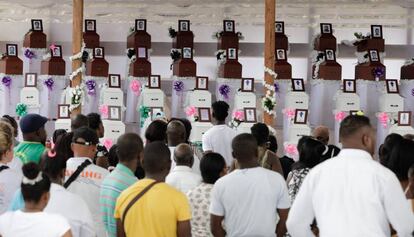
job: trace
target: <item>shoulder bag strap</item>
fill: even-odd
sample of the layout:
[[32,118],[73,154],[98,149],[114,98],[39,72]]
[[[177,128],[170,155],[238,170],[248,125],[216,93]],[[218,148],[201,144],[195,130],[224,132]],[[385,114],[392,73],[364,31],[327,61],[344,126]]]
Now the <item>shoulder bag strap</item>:
[[64,188],[68,188],[72,182],[76,180],[81,173],[87,166],[91,164],[91,161],[88,159],[82,163],[82,164],[78,166],[76,170],[68,179],[64,184]]
[[5,166],[0,166],[0,172],[6,169],[9,169],[9,167],[4,165]]

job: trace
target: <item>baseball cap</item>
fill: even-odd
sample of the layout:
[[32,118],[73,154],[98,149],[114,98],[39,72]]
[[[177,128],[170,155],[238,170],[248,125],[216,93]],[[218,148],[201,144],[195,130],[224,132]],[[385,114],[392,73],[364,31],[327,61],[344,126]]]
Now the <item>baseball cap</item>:
[[42,116],[38,114],[28,114],[21,118],[19,123],[22,133],[25,134],[34,132],[38,130],[45,125],[48,120],[47,118]]
[[[99,139],[95,131],[87,127],[82,127],[75,130],[73,135],[72,142],[78,144],[90,146],[88,145],[95,145],[99,143]],[[79,141],[82,140],[84,141]]]

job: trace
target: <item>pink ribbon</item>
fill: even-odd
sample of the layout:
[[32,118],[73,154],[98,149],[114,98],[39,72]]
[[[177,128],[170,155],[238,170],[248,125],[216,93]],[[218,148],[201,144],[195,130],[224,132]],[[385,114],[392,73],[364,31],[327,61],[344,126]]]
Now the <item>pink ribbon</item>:
[[342,111],[338,112],[335,114],[335,119],[337,122],[341,122],[346,116],[346,113]]
[[130,84],[130,88],[134,93],[136,96],[140,96],[141,90],[141,83],[137,80],[132,80]]
[[99,110],[103,118],[108,118],[108,116],[109,110],[107,105],[101,105],[99,108]]
[[187,116],[187,117],[191,117],[196,115],[197,113],[197,111],[195,107],[194,106],[190,106],[186,108],[185,112]]
[[104,139],[103,142],[103,144],[106,148],[107,150],[111,150],[109,149],[113,146],[113,142],[112,139],[106,138],[108,139]]
[[382,113],[379,113],[378,118],[383,127],[383,128],[387,128],[388,124],[389,118],[388,114],[384,112],[380,112]]
[[242,121],[244,120],[244,112],[240,110],[238,110],[233,113],[233,118],[237,120]]
[[291,158],[295,160],[296,162],[298,159],[299,153],[297,149],[297,146],[294,144],[286,144],[288,143],[284,144],[284,150],[286,155]]
[[287,108],[288,109],[285,109],[282,111],[284,115],[285,114],[287,117],[288,118],[294,118],[295,116],[295,109],[291,109]]

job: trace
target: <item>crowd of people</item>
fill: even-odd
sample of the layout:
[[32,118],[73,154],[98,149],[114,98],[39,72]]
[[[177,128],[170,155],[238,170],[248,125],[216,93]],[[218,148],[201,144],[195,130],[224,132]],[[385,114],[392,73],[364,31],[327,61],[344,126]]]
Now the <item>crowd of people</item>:
[[[319,236],[323,237],[342,236],[386,237],[391,236],[406,237],[414,235],[414,140],[412,135],[401,136],[391,133],[376,152],[375,131],[367,117],[355,115],[348,116],[341,122],[340,131],[341,150],[337,147],[329,144],[329,129],[322,126],[315,128],[312,135],[302,137],[297,144],[299,158],[295,160],[288,156],[278,157],[276,137],[264,123],[253,124],[250,133],[239,134],[225,124],[229,110],[227,102],[219,101],[212,104],[212,114],[214,126],[203,135],[201,146],[190,143],[191,123],[185,119],[155,120],[146,129],[144,138],[132,132],[123,134],[110,149],[99,143],[104,134],[104,127],[99,114],[77,115],[71,119],[71,132],[57,130],[47,135],[45,127],[48,119],[36,114],[28,114],[21,118],[18,123],[10,116],[2,116],[0,123],[0,237],[134,237],[138,236],[153,237],[224,237]],[[379,156],[378,161],[373,158],[377,151]],[[23,141],[17,140],[20,131]]]

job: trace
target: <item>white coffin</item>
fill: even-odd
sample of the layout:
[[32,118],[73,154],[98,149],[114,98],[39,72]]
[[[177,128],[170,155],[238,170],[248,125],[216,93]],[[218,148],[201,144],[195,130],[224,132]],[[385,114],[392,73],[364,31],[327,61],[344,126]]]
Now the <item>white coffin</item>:
[[142,93],[142,96],[143,100],[142,105],[148,107],[164,107],[164,93],[162,90],[158,89],[144,89]]
[[39,103],[39,92],[37,88],[33,87],[25,87],[21,89],[20,98],[20,103],[26,104],[28,108],[37,108],[40,106]]
[[55,130],[59,129],[63,129],[67,131],[68,132],[72,131],[71,130],[71,120],[69,119],[58,119],[57,121],[56,119],[55,126]]
[[399,135],[403,136],[407,134],[414,134],[414,128],[410,126],[397,126],[395,125],[391,127],[389,131],[390,135],[392,133],[400,134]]
[[309,126],[305,125],[302,125],[294,124],[289,128],[288,137],[288,141],[290,142],[297,143],[302,136],[310,136],[311,134],[311,129]]
[[240,134],[245,133],[249,133],[250,135],[251,131],[251,127],[255,124],[253,123],[248,123],[242,122],[237,128],[237,133]]
[[308,109],[309,107],[309,96],[304,92],[289,92],[286,94],[285,101],[285,108],[304,109]]
[[105,131],[104,138],[108,138],[113,140],[115,142],[121,135],[125,133],[125,125],[123,122],[119,121],[103,120],[103,124],[105,128]]
[[335,103],[335,110],[338,111],[351,111],[360,110],[360,100],[359,96],[355,93],[340,93],[336,96]]
[[191,133],[190,138],[189,138],[191,142],[201,142],[202,140],[202,135],[213,126],[211,123],[205,122],[195,122],[193,123],[192,124],[192,129]]
[[235,109],[238,110],[242,110],[245,108],[256,108],[256,96],[254,93],[250,92],[237,92],[235,96]]
[[207,108],[211,107],[212,101],[211,97],[212,97],[211,93],[209,91],[203,90],[194,90],[196,91],[192,91],[188,92],[188,105],[191,106],[198,108]]
[[122,90],[118,88],[108,88],[103,91],[103,103],[104,105],[113,106],[119,106],[123,107],[124,105],[123,100],[124,102],[124,95]]
[[379,111],[381,112],[396,113],[399,111],[404,111],[404,100],[400,95],[396,94],[384,94],[380,96],[379,101]]

